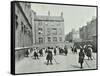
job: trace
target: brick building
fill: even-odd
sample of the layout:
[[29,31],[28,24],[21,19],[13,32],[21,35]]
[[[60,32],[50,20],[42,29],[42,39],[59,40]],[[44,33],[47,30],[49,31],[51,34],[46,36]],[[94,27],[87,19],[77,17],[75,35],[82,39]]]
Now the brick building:
[[49,11],[48,14],[49,15],[37,15],[34,11],[34,26],[33,24],[34,32],[36,32],[32,34],[34,34],[34,43],[33,41],[34,45],[38,45],[39,47],[43,45],[43,47],[46,46],[46,47],[49,46],[63,46],[64,40],[64,21],[63,14],[62,12],[60,16],[51,16]]

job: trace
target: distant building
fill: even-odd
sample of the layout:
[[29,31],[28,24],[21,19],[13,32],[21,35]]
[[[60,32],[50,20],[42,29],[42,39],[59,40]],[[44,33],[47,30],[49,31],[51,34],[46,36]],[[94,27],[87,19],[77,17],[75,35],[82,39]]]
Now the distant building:
[[70,32],[66,35],[65,40],[71,42],[72,42],[72,38],[73,40],[72,36],[72,32]]
[[87,23],[87,25],[82,27],[81,29],[80,27],[80,36],[83,42],[85,42],[89,43],[93,45],[93,51],[95,51],[96,53],[97,49],[97,19],[92,19],[91,21]]
[[74,30],[76,29],[71,29],[73,30],[67,34],[66,37],[66,41],[73,42],[80,42],[81,41],[79,33],[79,31]]
[[72,33],[72,41],[75,42],[80,42],[81,41],[80,38],[79,31],[75,31],[73,28]]
[[96,41],[97,36],[96,32],[97,30],[96,26],[97,28],[97,26],[96,22],[97,24],[96,19],[92,19],[91,21],[87,23],[87,25],[82,27],[81,29],[80,27],[80,37],[83,41],[88,40]]
[[83,40],[87,40],[88,35],[87,34],[87,28],[88,27],[84,26],[83,27],[79,29],[80,34],[80,38]]
[[64,22],[63,13],[61,13],[61,16],[50,16],[50,12],[49,11],[47,16],[45,15],[46,16],[42,15],[37,15],[34,11],[34,23],[33,27],[34,29],[34,45],[42,46],[42,45],[47,47],[50,46],[63,46],[64,40]]
[[91,39],[93,40],[94,37],[96,39],[97,36],[96,31],[97,33],[97,28],[95,27],[97,27],[96,23],[97,25],[96,19],[91,20],[88,24],[87,22],[87,29],[88,39],[92,40]]

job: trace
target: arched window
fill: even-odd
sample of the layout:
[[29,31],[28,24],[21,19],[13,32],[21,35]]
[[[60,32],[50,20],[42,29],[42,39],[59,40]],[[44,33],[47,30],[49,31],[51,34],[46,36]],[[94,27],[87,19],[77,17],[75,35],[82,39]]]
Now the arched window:
[[53,41],[56,42],[57,42],[57,37],[53,37]]
[[49,43],[50,41],[51,43],[51,37],[47,37]]
[[15,14],[16,22],[16,30],[18,26],[18,22],[17,19],[18,21],[18,16],[16,15]]
[[43,38],[41,37],[39,37],[39,43],[43,43]]
[[52,28],[52,33],[53,35],[57,35],[57,28]]
[[51,33],[51,29],[49,28],[47,28],[47,35],[50,35]]

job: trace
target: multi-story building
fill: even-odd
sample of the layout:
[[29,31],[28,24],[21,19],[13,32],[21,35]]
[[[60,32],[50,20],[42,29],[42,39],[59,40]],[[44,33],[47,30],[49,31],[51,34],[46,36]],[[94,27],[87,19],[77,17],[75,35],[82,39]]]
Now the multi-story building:
[[97,31],[96,26],[97,26],[96,23],[96,19],[92,19],[91,21],[87,23],[87,25],[82,27],[81,29],[80,27],[80,37],[83,41],[86,40],[90,40],[94,41],[95,40],[96,41],[97,34],[96,33],[96,29]]
[[88,38],[87,39],[91,40],[96,39],[97,34],[96,33],[97,30],[96,25],[97,27],[96,23],[96,19],[92,19],[91,21],[87,23],[87,30]]
[[81,40],[79,35],[79,31],[74,30],[76,29],[71,29],[73,30],[67,34],[66,37],[66,41],[73,42],[80,42]]
[[80,36],[84,43],[85,42],[86,42],[90,44],[90,42],[93,46],[93,49],[95,50],[92,50],[96,52],[97,50],[97,19],[92,19],[91,21],[87,23],[87,25],[82,27],[81,29],[80,27]]
[[72,32],[70,32],[66,35],[65,40],[71,42],[72,42]]
[[63,46],[64,44],[64,21],[63,14],[62,12],[60,16],[50,16],[50,12],[48,12],[48,15],[43,16],[45,15],[37,15],[35,12],[34,15],[34,26],[33,26],[35,34],[34,32],[34,37],[35,41],[34,39],[34,45],[37,45],[41,47],[43,44],[43,48],[45,45],[46,47],[49,46]]
[[24,54],[26,51],[26,49],[24,48],[32,46],[33,42],[32,44],[33,40],[32,42],[33,38],[32,40],[32,27],[31,23],[32,25],[31,16],[31,5],[28,3],[23,3],[17,2],[15,5],[15,46],[16,54],[15,52],[16,58],[17,60],[24,56]]
[[75,29],[72,29],[72,41],[75,42],[80,42],[81,41],[79,33],[79,31],[75,31]]
[[81,27],[83,28],[79,28],[80,38],[83,40],[87,40],[87,35],[88,37],[87,32],[87,27],[85,26]]

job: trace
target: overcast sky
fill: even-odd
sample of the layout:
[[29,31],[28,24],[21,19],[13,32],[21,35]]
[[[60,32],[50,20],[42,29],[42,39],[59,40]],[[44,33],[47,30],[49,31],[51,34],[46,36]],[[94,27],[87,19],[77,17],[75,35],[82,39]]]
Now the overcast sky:
[[60,16],[61,14],[61,12],[63,12],[64,22],[65,34],[68,34],[72,29],[73,28],[76,30],[80,29],[78,28],[83,26],[87,24],[86,23],[92,19],[92,17],[95,17],[96,15],[96,8],[94,7],[90,7],[76,6],[61,5],[57,5],[45,4],[40,4],[32,3],[31,6],[32,10],[36,12],[37,15],[48,15],[48,11],[50,11],[50,15],[53,16]]

